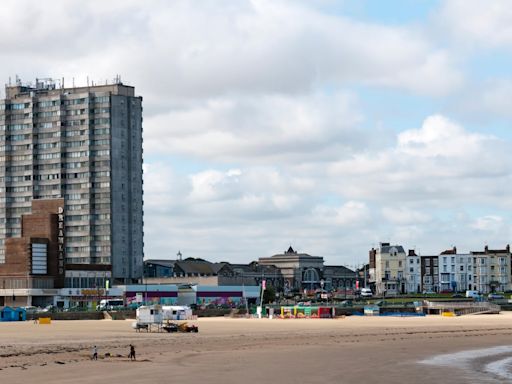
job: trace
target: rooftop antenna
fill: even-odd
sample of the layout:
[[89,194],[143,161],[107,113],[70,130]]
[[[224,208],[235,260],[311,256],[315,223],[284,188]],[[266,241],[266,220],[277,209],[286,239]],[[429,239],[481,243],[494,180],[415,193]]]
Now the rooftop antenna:
[[178,260],[181,261],[182,261],[182,254],[180,250],[179,250],[177,254]]

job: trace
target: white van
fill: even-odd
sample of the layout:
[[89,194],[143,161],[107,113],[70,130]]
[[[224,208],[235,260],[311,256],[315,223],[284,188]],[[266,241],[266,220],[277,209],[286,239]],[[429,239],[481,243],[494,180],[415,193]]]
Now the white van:
[[480,293],[478,291],[474,290],[467,290],[466,293],[466,298],[478,298],[480,297]]
[[124,303],[123,299],[101,299],[99,305],[97,305],[96,310],[100,311],[109,310],[113,310],[124,306]]
[[360,293],[361,297],[372,297],[373,295],[373,294],[370,288],[362,288]]

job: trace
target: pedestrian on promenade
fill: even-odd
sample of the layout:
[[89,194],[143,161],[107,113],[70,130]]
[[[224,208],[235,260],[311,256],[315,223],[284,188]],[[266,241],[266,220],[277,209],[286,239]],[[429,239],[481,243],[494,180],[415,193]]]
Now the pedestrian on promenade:
[[135,349],[134,345],[130,344],[130,351],[129,356],[131,361],[136,360],[136,356]]
[[98,351],[96,346],[94,346],[92,350],[92,360],[97,360],[98,358]]

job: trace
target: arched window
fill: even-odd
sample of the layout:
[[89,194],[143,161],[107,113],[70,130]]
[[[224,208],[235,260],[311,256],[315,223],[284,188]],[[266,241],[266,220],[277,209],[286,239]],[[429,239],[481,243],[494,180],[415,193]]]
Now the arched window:
[[307,269],[304,273],[303,282],[306,283],[314,283],[319,281],[319,277],[318,272],[313,268],[309,268],[311,269]]

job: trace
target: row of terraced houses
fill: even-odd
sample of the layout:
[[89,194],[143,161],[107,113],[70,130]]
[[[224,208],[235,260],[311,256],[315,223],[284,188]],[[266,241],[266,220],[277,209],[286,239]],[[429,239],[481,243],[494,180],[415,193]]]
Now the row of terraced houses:
[[486,245],[483,251],[471,251],[467,253],[459,253],[456,247],[441,252],[437,255],[418,255],[415,250],[410,249],[406,253],[403,246],[386,243],[380,243],[379,247],[369,250],[368,284],[377,295],[390,295],[427,292],[460,292],[468,290],[475,290],[484,293],[499,291],[507,291],[512,289],[512,267],[510,246],[506,245],[505,249],[490,249]]

